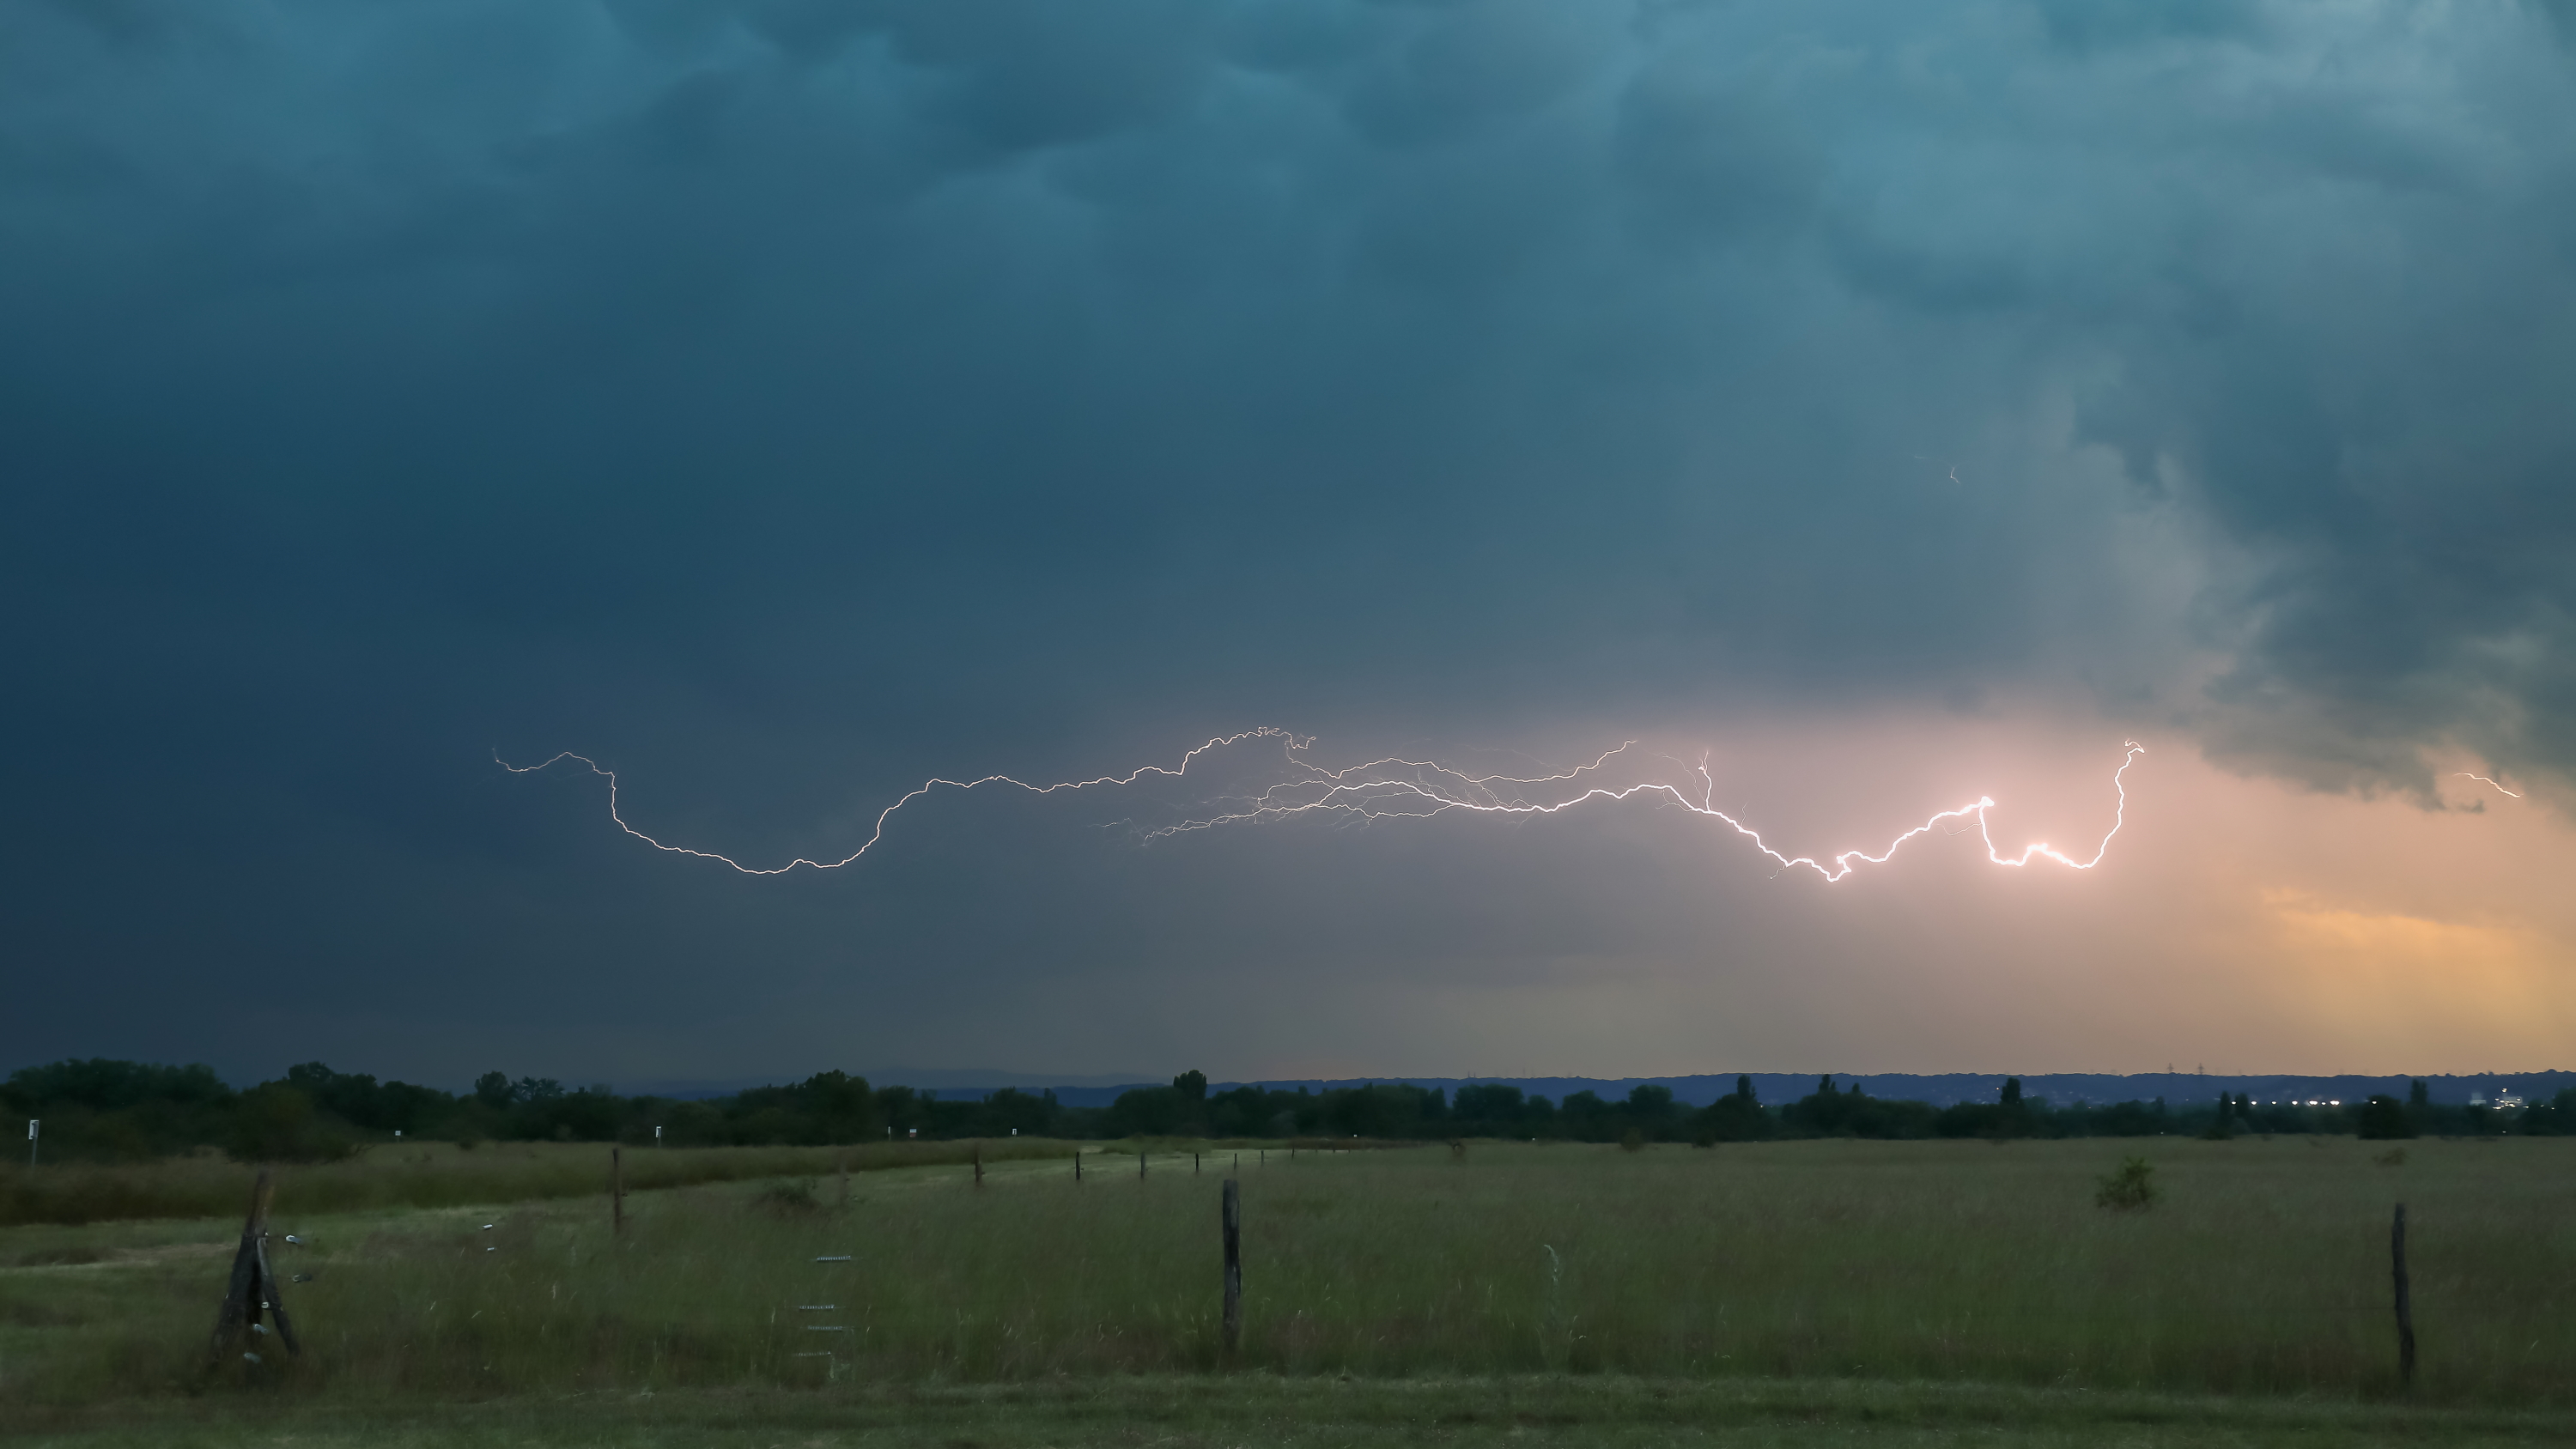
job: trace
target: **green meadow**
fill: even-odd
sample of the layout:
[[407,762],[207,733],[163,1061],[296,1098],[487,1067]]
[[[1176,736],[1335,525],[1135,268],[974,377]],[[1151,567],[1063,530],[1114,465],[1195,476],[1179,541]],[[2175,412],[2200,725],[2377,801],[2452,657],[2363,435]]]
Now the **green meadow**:
[[[1335,1152],[1188,1144],[1087,1152],[1080,1182],[1061,1143],[987,1143],[979,1188],[964,1144],[868,1149],[844,1182],[830,1151],[628,1152],[625,1230],[611,1231],[606,1148],[542,1144],[279,1170],[271,1249],[305,1352],[205,1367],[207,1341],[241,1212],[0,1227],[0,1418],[12,1431],[87,1441],[620,1443],[1402,1442],[1485,1438],[1809,1443],[2568,1442],[2576,1420],[2576,1140],[2237,1141],[1783,1142],[1701,1148],[1499,1144]],[[1231,1355],[1220,1338],[1218,1199],[1227,1171],[1241,1177],[1246,1328]],[[2411,1389],[2397,1381],[2388,1228],[2406,1202],[2420,1365]],[[2095,1205],[2100,1180],[2140,1153],[2152,1164],[2153,1203],[2130,1211]],[[206,1175],[221,1165],[183,1161],[116,1172]]]

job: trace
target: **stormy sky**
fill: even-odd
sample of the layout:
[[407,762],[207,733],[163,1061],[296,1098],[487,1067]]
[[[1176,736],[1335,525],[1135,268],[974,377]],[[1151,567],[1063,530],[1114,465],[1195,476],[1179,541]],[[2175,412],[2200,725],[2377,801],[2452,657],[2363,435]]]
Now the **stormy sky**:
[[[621,1082],[934,1066],[1211,1076],[1824,1070],[2507,1070],[2562,1066],[2576,1005],[2576,121],[2576,12],[2561,4],[1594,3],[570,1],[24,0],[0,7],[0,592],[7,609],[0,1067],[77,1054],[206,1061],[247,1078],[302,1060],[450,1084],[486,1069]],[[1999,870],[1946,834],[1835,885],[1781,872],[1700,816],[1638,802],[1542,819],[1286,820],[1140,842],[1188,791],[924,796],[852,867],[756,879],[622,835],[595,776],[499,769],[575,749],[618,771],[638,829],[755,864],[848,854],[925,777],[1117,775],[1254,725],[1297,730],[1333,766],[1399,753],[1544,773],[1632,739],[1709,769],[1715,799],[1797,853],[1878,847],[1934,811],[1992,794],[2002,843],[2099,839],[2124,740],[2143,742],[2121,832],[2097,870]]]

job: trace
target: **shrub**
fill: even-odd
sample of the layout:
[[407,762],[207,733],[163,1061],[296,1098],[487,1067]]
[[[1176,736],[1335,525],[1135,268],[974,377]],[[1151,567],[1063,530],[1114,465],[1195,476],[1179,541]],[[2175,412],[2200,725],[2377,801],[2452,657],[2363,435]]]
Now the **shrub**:
[[816,1195],[816,1181],[811,1176],[772,1184],[756,1195],[753,1201],[758,1208],[782,1216],[796,1216],[821,1212],[822,1206]]
[[2159,1192],[2152,1180],[2153,1168],[2144,1158],[2131,1157],[2124,1160],[2120,1168],[2098,1180],[2095,1201],[2097,1206],[2122,1211],[2145,1208],[2153,1202]]

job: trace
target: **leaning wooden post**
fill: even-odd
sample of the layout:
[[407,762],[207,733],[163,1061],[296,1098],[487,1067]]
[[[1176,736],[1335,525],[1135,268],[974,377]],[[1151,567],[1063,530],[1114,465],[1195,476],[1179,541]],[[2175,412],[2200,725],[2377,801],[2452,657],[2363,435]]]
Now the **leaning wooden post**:
[[622,1205],[623,1190],[622,1185],[622,1148],[612,1147],[611,1193],[612,1197],[612,1233],[622,1233],[623,1220]]
[[[231,1354],[245,1335],[265,1335],[258,1319],[264,1311],[274,1320],[278,1337],[291,1355],[301,1351],[264,1253],[268,1213],[272,1195],[271,1171],[263,1167],[256,1178],[242,1236],[211,1343],[208,1367],[212,1369]],[[242,1356],[255,1364],[260,1361],[256,1351],[244,1350]]]
[[1230,1357],[1239,1350],[1241,1323],[1241,1283],[1239,1181],[1230,1177],[1223,1185],[1221,1212],[1223,1254],[1223,1339],[1225,1351]]
[[2398,1329],[2399,1363],[2402,1386],[2410,1388],[2416,1361],[2416,1339],[2412,1320],[2406,1252],[2406,1214],[2404,1204],[2396,1205],[2392,1229],[2392,1259],[2394,1286],[2394,1303]]

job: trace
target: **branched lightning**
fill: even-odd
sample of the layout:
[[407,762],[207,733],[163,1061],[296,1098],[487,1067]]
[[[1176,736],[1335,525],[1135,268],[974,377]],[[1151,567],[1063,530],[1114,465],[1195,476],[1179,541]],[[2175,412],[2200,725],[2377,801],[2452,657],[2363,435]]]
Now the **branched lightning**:
[[2470,772],[2454,772],[2459,776],[2477,780],[2490,785],[2508,797],[2518,799],[2523,798],[2521,795],[2506,788],[2496,781],[2488,777]]
[[1038,795],[1133,783],[1149,775],[1183,778],[1192,762],[1208,752],[1248,739],[1278,736],[1292,749],[1303,747],[1297,737],[1268,726],[1211,739],[1184,754],[1177,767],[1147,765],[1127,774],[1037,786],[999,773],[965,781],[934,778],[907,792],[878,813],[871,836],[849,855],[829,863],[800,857],[780,866],[763,868],[745,865],[720,853],[667,844],[631,826],[620,814],[617,775],[588,757],[566,750],[534,766],[521,767],[508,764],[495,751],[494,761],[513,774],[536,773],[565,760],[576,760],[609,782],[610,818],[629,835],[663,851],[722,862],[747,875],[781,875],[803,866],[820,870],[843,868],[863,857],[882,840],[888,819],[905,805],[943,786],[963,791],[1001,783]]
[[1550,797],[1523,787],[1576,784],[1637,747],[1633,740],[1572,771],[1540,777],[1471,776],[1434,762],[1389,758],[1336,771],[1313,766],[1300,757],[1304,746],[1291,737],[1287,747],[1288,762],[1305,776],[1241,800],[1234,808],[1148,833],[1150,837],[1314,813],[1341,814],[1367,820],[1393,817],[1420,818],[1459,811],[1498,815],[1554,815],[1587,803],[1644,797],[1669,802],[1730,827],[1783,870],[1801,868],[1813,870],[1829,883],[1843,879],[1861,864],[1884,864],[1904,844],[1953,820],[1974,820],[1992,864],[2020,868],[2041,857],[2081,871],[2098,866],[2125,820],[2125,771],[2145,749],[2135,741],[2126,741],[2124,760],[2112,778],[2117,798],[2114,822],[2091,857],[2080,861],[2044,842],[2025,845],[2018,856],[2004,854],[1992,838],[1988,817],[1996,802],[1989,796],[1936,814],[1896,838],[1877,854],[1855,849],[1833,855],[1831,867],[1810,856],[1789,856],[1771,846],[1759,832],[1713,804],[1714,782],[1704,758],[1692,771],[1702,785],[1697,797],[1670,783],[1655,781],[1625,785],[1594,784]]
[[1278,740],[1291,777],[1247,795],[1219,796],[1218,810],[1141,832],[1146,841],[1197,831],[1314,815],[1369,821],[1464,813],[1507,816],[1560,814],[1585,804],[1642,798],[1674,805],[1729,827],[1782,870],[1811,869],[1829,884],[1844,879],[1862,864],[1885,864],[1906,842],[1933,831],[1962,835],[1973,823],[1993,865],[2021,868],[2043,858],[2078,871],[2099,865],[2125,822],[2125,772],[2146,750],[2135,741],[2124,742],[2124,759],[2112,777],[2116,800],[2113,823],[2089,858],[2081,860],[2042,841],[2009,855],[1994,842],[1989,816],[1997,803],[1989,796],[1934,814],[1875,853],[1854,849],[1823,859],[1785,854],[1768,843],[1761,833],[1713,803],[1715,785],[1705,757],[1694,767],[1663,757],[1697,779],[1696,791],[1659,779],[1621,785],[1601,779],[1613,762],[1640,753],[1632,740],[1572,770],[1542,776],[1473,775],[1433,761],[1390,757],[1336,770],[1315,764],[1306,757],[1315,739],[1268,726],[1210,739],[1185,753],[1175,766],[1147,765],[1126,774],[1037,785],[1000,773],[965,781],[933,777],[880,810],[871,834],[856,850],[834,861],[797,858],[777,867],[749,866],[720,853],[665,843],[627,823],[620,810],[617,775],[588,757],[567,750],[531,767],[494,760],[510,773],[527,775],[572,759],[608,781],[610,817],[625,833],[661,851],[721,862],[746,875],[780,875],[801,867],[831,871],[854,863],[883,841],[889,820],[906,805],[941,787],[963,791],[1001,784],[1037,795],[1132,784],[1150,776],[1181,780],[1203,755],[1250,739]]

